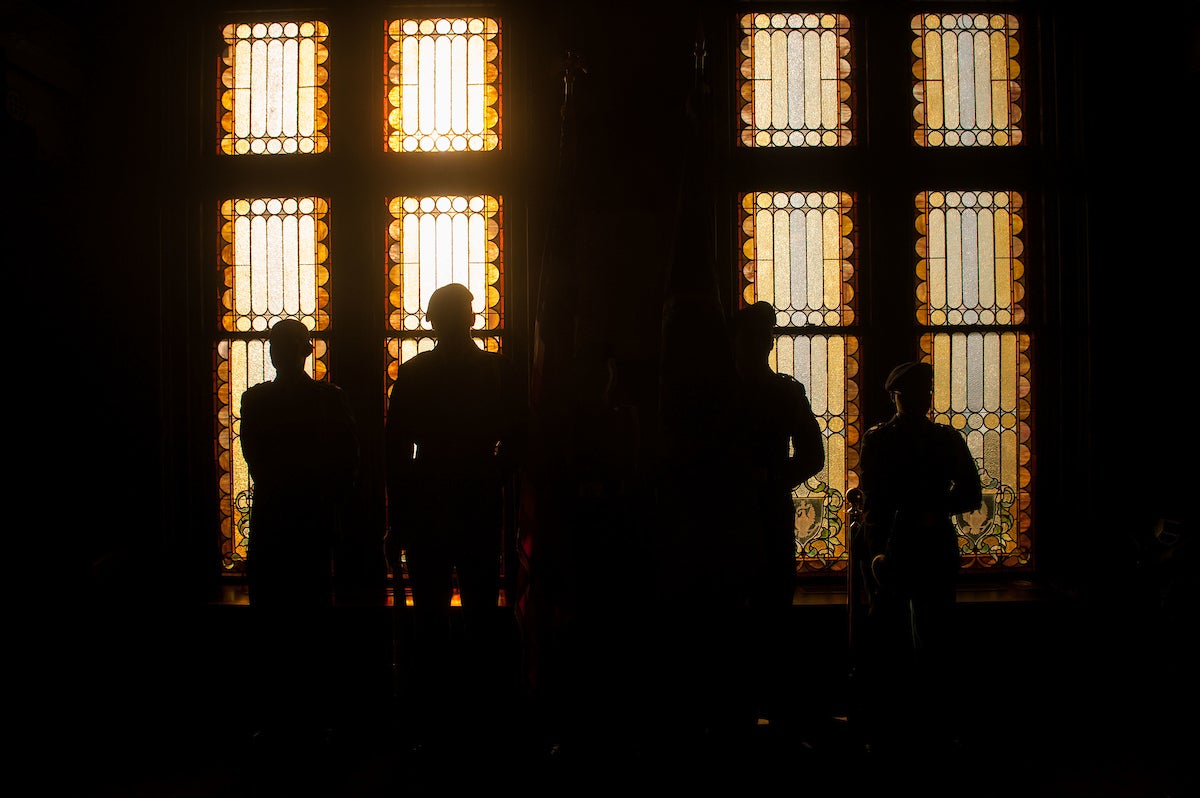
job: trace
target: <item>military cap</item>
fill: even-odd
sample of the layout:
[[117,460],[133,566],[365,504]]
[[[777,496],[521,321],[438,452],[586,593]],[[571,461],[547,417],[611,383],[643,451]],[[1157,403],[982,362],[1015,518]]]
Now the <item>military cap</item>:
[[906,362],[895,367],[889,375],[885,383],[885,389],[889,392],[907,392],[917,390],[928,390],[932,388],[933,380],[933,369],[931,364],[923,362]]
[[300,320],[289,318],[278,320],[270,329],[269,338],[270,343],[274,344],[303,343],[308,341],[312,335],[311,331]]
[[770,335],[774,328],[775,322],[775,311],[772,305],[765,301],[758,301],[747,307],[741,309],[736,312],[733,319],[733,325],[736,332],[747,333],[762,335]]

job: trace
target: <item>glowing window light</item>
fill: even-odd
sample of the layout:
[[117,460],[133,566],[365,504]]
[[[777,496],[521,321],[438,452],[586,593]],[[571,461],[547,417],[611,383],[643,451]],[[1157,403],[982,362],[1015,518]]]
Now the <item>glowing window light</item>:
[[388,344],[389,377],[393,379],[398,363],[434,345],[425,311],[430,297],[438,287],[454,282],[466,285],[474,297],[474,330],[493,334],[478,336],[480,345],[492,351],[499,351],[503,329],[503,242],[502,205],[500,197],[488,195],[469,196],[397,197],[389,200],[389,211],[392,218],[388,232],[387,290],[387,315],[389,329],[398,333]]
[[1022,323],[1025,319],[1023,245],[1020,235],[1023,228],[1023,198],[1019,193],[1000,191],[928,191],[917,195],[918,262],[917,267],[917,314],[919,323],[933,325],[1005,325]]
[[[274,379],[275,371],[269,357],[269,346],[265,338],[246,340],[222,340],[217,343],[215,357],[216,451],[218,471],[218,500],[220,519],[222,562],[225,569],[240,567],[245,561],[248,541],[252,484],[238,438],[240,433],[240,403],[243,392],[253,385]],[[316,379],[324,379],[327,368],[328,351],[326,341],[314,339],[314,351],[305,364],[306,371]]]
[[[778,333],[769,361],[773,370],[792,375],[804,385],[824,436],[826,463],[822,471],[793,492],[798,569],[817,572],[841,571],[847,566],[845,493],[857,485],[857,445],[861,430],[858,377],[860,366],[859,337],[828,330],[853,324],[856,317],[854,197],[846,191],[747,192],[739,197],[739,236],[740,296],[744,306],[763,300],[775,307]],[[797,332],[800,327],[822,327],[826,330]]]
[[385,149],[392,152],[488,151],[501,147],[500,78],[500,24],[493,18],[459,18],[455,19],[402,19],[389,21],[387,28],[385,123]]
[[231,24],[224,26],[223,35],[226,46],[220,60],[220,151],[228,155],[261,154],[316,153],[327,151],[329,144],[328,87],[328,49],[324,43],[329,33],[324,22]]
[[[1031,560],[1031,472],[1030,335],[1015,327],[1026,321],[1022,232],[1024,223],[1022,194],[1003,191],[927,191],[916,195],[916,321],[940,329],[926,333],[921,342],[924,359],[933,364],[935,372],[933,418],[963,431],[984,480],[984,503],[980,511],[956,517],[964,566],[977,568],[1027,566]],[[954,330],[962,326],[992,328],[977,330]]]
[[852,55],[849,18],[840,14],[794,13],[744,14],[740,19],[741,37],[737,60],[740,145],[750,147],[792,147],[845,146],[852,142]]
[[938,332],[925,334],[921,340],[923,359],[933,364],[935,377],[932,418],[962,431],[980,470],[984,488],[984,501],[980,510],[955,517],[963,563],[965,568],[1017,567],[1031,564],[1031,468],[1030,335],[1015,331],[988,332]]
[[846,496],[848,490],[857,486],[857,444],[861,431],[861,416],[858,399],[859,341],[856,336],[778,334],[769,360],[772,370],[793,376],[803,384],[824,438],[825,464],[823,470],[793,491],[795,541],[798,566],[802,571],[843,571],[847,565]]
[[914,65],[915,141],[922,146],[1014,146],[1022,141],[1018,18],[1012,15],[975,13],[971,14],[925,14],[912,18]]
[[221,203],[220,255],[223,280],[221,296],[223,329],[230,332],[265,332],[280,318],[298,318],[314,331],[328,329],[329,237],[328,200],[316,197],[285,198],[231,199]]
[[855,292],[853,198],[848,192],[754,192],[741,195],[740,205],[741,299],[747,305],[760,301],[770,302],[776,309],[776,323],[780,326],[841,326],[853,323],[855,316]]

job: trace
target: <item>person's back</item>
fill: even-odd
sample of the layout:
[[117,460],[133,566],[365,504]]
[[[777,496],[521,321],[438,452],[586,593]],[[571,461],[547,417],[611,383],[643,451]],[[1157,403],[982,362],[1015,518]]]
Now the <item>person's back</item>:
[[246,569],[250,604],[255,609],[254,662],[252,669],[267,743],[277,734],[292,739],[299,733],[314,734],[331,722],[328,614],[333,602],[333,547],[357,477],[358,446],[353,415],[340,387],[313,380],[303,369],[312,348],[309,330],[299,321],[284,318],[270,329],[270,356],[277,373],[273,380],[250,387],[240,398],[240,442],[253,484]]
[[735,405],[737,424],[734,451],[739,538],[731,547],[731,564],[739,574],[738,598],[749,612],[750,636],[745,645],[752,658],[744,682],[753,686],[750,698],[759,720],[777,723],[800,720],[798,693],[794,688],[800,662],[788,622],[796,587],[797,554],[794,491],[824,466],[824,441],[804,385],[790,375],[775,372],[768,361],[774,341],[775,310],[768,302],[758,302],[738,312],[733,321],[736,372]]
[[977,467],[961,432],[928,419],[933,394],[933,369],[929,364],[912,362],[894,368],[885,385],[897,409],[893,418],[868,430],[863,439],[860,466],[863,513],[872,582],[865,652],[856,665],[862,678],[867,727],[874,740],[907,745],[939,742],[954,734],[954,689],[951,670],[957,579],[960,559],[957,533],[952,517],[978,508],[982,502],[982,489]]
[[247,564],[252,603],[311,601],[327,603],[331,600],[330,552],[356,476],[358,449],[353,416],[343,391],[333,384],[315,381],[303,371],[303,362],[309,351],[308,332],[300,323],[285,319],[272,328],[271,347],[277,373],[274,380],[250,387],[241,398],[240,442],[253,484]]
[[861,465],[864,508],[872,556],[883,555],[886,559],[882,564],[896,582],[917,590],[929,587],[931,581],[942,583],[955,577],[959,560],[957,533],[950,517],[979,508],[983,498],[977,467],[961,433],[951,427],[933,422],[927,416],[932,388],[932,371],[927,364],[909,364],[895,369],[886,386],[899,402],[908,402],[890,420],[870,428],[864,436]]
[[[415,685],[413,693],[421,720],[436,737],[446,734],[447,702],[466,708],[473,722],[482,719],[480,686],[495,674],[476,670],[454,682],[459,668],[498,667],[488,647],[496,629],[503,527],[503,498],[521,443],[524,400],[508,358],[481,350],[471,336],[472,296],[465,286],[452,283],[433,292],[426,310],[438,342],[436,347],[400,365],[389,396],[386,426],[387,481],[389,516],[388,549],[395,577],[402,573],[401,561],[407,568],[415,626]],[[458,583],[465,643],[469,650],[460,658],[451,654],[450,605],[455,575]]]

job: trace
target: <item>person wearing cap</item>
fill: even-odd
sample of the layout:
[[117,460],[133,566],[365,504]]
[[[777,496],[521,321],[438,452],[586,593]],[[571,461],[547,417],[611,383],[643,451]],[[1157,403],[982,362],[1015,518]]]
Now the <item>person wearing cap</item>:
[[[489,643],[497,630],[503,526],[503,499],[523,450],[524,393],[508,357],[481,349],[470,333],[474,319],[473,296],[465,285],[450,283],[432,292],[425,313],[438,343],[399,365],[388,399],[385,446],[389,527],[387,545],[396,590],[400,590],[399,576],[406,565],[413,606],[414,639],[412,692],[419,725],[432,737],[422,742],[433,745],[449,740],[449,715],[466,713],[467,725],[479,720],[492,696],[480,692],[498,665]],[[451,602],[455,575],[462,612],[462,638],[451,638]],[[463,656],[451,656],[451,643],[464,642]],[[403,593],[396,594],[396,607],[405,613]],[[475,729],[458,729],[468,735]]]
[[[359,449],[354,416],[343,390],[330,382],[314,380],[304,368],[314,349],[310,330],[297,319],[280,319],[270,329],[268,343],[275,378],[249,387],[240,398],[239,440],[252,483],[246,570],[250,602],[265,624],[259,639],[270,659],[265,689],[277,695],[269,711],[283,728],[294,727],[308,710],[301,705],[318,689],[323,651],[318,631],[321,619],[333,603],[332,551],[341,531],[357,476]],[[329,718],[313,718],[314,722],[325,723]]]
[[732,560],[741,563],[742,591],[751,624],[752,673],[749,681],[760,693],[754,701],[758,722],[795,720],[795,708],[789,694],[797,670],[787,618],[796,590],[797,546],[797,507],[792,492],[825,467],[824,439],[803,384],[790,374],[774,372],[769,360],[774,343],[775,309],[769,302],[759,301],[737,312],[732,320],[736,410],[735,471],[739,476],[739,509],[743,538],[735,544]]
[[[929,362],[904,362],[892,370],[884,384],[895,409],[891,419],[868,429],[861,445],[860,476],[868,556],[873,580],[869,613],[869,671],[875,674],[871,693],[878,719],[889,723],[928,718],[932,727],[920,730],[930,735],[953,734],[950,701],[952,693],[949,668],[953,615],[960,562],[958,534],[952,517],[978,509],[983,502],[979,470],[961,432],[930,419],[935,374]],[[884,669],[891,684],[884,686]],[[896,701],[906,696],[906,705]]]

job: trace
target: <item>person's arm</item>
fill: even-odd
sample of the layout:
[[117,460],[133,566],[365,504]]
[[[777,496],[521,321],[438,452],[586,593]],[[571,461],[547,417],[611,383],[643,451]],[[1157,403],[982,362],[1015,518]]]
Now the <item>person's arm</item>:
[[980,476],[973,457],[962,434],[953,430],[948,433],[951,437],[952,467],[952,482],[947,499],[947,510],[952,516],[978,509],[982,503],[982,488]]
[[385,423],[385,439],[386,491],[389,510],[389,526],[387,544],[388,556],[395,562],[403,545],[403,539],[400,520],[406,499],[406,486],[410,485],[413,472],[413,456],[415,440],[410,417],[405,401],[405,369],[401,368],[389,394]]
[[262,433],[260,427],[260,415],[258,411],[258,405],[251,390],[242,393],[240,409],[239,440],[248,471],[252,480],[258,479],[263,455]]
[[794,391],[794,410],[790,434],[792,447],[785,472],[789,487],[793,489],[821,471],[825,462],[824,439],[802,384],[796,381],[793,385]]

